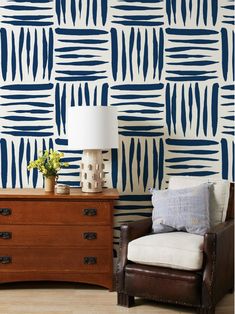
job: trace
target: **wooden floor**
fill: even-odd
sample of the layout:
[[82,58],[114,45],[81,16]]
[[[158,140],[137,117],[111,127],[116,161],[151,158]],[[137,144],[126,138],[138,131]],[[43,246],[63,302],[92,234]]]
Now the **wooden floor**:
[[[91,285],[67,283],[47,283],[31,283],[7,284],[0,286],[0,313],[3,314],[107,314],[130,314],[146,314],[151,313],[158,314],[195,313],[195,310],[189,308],[173,306],[168,306],[145,300],[139,299],[136,301],[137,306],[129,309],[122,307],[116,305],[116,292],[109,292],[105,289]],[[234,294],[228,294],[220,303],[217,307],[216,314],[234,314]]]

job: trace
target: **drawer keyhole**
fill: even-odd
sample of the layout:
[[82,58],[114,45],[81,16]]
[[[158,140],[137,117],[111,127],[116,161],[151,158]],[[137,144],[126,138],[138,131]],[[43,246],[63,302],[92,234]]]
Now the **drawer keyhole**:
[[8,216],[11,215],[12,212],[10,208],[0,208],[0,215],[4,216]]
[[11,239],[12,237],[12,233],[10,232],[0,232],[0,238],[7,240],[7,239]]
[[83,215],[86,216],[96,216],[97,214],[97,209],[95,208],[85,208],[83,211]]
[[84,264],[88,265],[92,265],[97,263],[97,258],[96,257],[92,257],[86,256],[88,257],[84,257],[84,262],[83,260]]
[[10,264],[12,262],[12,258],[9,256],[0,256],[0,263],[3,264]]
[[93,232],[84,232],[83,234],[83,238],[87,240],[93,240],[97,239],[97,233]]

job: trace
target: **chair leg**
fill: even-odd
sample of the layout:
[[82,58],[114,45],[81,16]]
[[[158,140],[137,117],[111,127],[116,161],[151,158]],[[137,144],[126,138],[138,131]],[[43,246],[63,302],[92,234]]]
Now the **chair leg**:
[[117,298],[117,304],[121,306],[128,307],[134,306],[135,305],[135,301],[133,296],[130,296],[124,293],[119,293],[118,291]]
[[200,307],[199,309],[198,307],[197,314],[215,314],[215,307],[208,308]]

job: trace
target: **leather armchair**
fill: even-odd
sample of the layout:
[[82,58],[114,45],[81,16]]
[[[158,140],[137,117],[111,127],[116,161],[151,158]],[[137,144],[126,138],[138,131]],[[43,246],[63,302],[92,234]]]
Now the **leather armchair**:
[[204,236],[203,259],[203,266],[201,270],[197,271],[192,271],[180,270],[163,267],[144,265],[139,264],[128,261],[127,256],[128,243],[133,240],[151,233],[152,225],[152,219],[150,218],[121,225],[120,248],[119,260],[117,268],[117,301],[118,305],[129,307],[134,305],[134,297],[137,296],[158,301],[195,307],[200,314],[214,314],[216,305],[221,298],[227,293],[233,291],[234,283],[234,184],[230,184],[230,195],[227,213],[226,221],[209,230]]

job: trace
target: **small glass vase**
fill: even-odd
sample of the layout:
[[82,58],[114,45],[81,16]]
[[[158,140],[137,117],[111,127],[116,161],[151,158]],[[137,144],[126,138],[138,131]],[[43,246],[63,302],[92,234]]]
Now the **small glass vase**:
[[55,188],[56,178],[56,176],[50,176],[48,177],[44,177],[45,183],[45,188],[44,186],[45,192],[54,192]]

